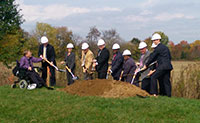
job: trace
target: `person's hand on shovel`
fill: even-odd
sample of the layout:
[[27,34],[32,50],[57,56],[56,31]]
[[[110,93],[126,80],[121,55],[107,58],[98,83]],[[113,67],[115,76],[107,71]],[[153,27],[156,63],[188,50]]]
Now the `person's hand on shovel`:
[[30,67],[27,68],[29,69],[27,70],[32,71],[32,68]]
[[84,73],[87,72],[87,68],[85,67],[83,67],[83,71]]
[[147,69],[147,66],[145,65],[144,64],[143,69],[142,67],[140,71],[143,71]]
[[141,63],[137,62],[134,64],[139,67],[141,65],[139,64]]
[[65,61],[61,61],[60,64],[65,64]]
[[148,76],[150,76],[157,70],[150,70],[150,73],[149,71]]
[[50,62],[50,65],[53,66],[54,66],[53,62]]
[[41,55],[40,54],[40,58],[44,59],[45,58]]
[[112,72],[112,70],[110,69],[106,72],[109,74],[113,73]]

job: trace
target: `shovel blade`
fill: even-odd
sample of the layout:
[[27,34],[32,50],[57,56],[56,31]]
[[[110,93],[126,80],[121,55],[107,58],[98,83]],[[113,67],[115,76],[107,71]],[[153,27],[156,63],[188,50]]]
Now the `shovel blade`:
[[71,79],[75,80],[78,80],[78,77],[76,76]]
[[60,69],[57,71],[62,72],[66,72],[66,70]]

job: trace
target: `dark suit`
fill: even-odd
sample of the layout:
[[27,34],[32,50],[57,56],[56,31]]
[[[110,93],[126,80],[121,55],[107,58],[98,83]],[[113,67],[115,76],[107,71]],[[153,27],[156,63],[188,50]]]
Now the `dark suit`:
[[157,83],[157,79],[159,80],[160,86],[160,94],[166,96],[171,96],[171,87],[170,76],[170,72],[173,68],[171,62],[171,55],[169,49],[164,45],[160,43],[155,49],[153,53],[151,54],[149,59],[147,63],[146,62],[146,66],[150,65],[152,62],[157,61],[158,65],[156,69],[156,72],[152,74],[151,79],[151,86],[150,93],[153,94],[158,94]]
[[112,73],[111,75],[113,76],[114,80],[119,80],[120,75],[122,70],[123,64],[124,59],[121,53],[119,52],[121,51],[117,51],[114,55],[113,53],[112,65],[111,69]]
[[97,64],[96,69],[98,73],[98,78],[101,79],[106,79],[107,72],[108,68],[108,62],[110,55],[110,54],[107,48],[105,48],[103,49],[98,51],[98,54],[96,58],[98,65]]
[[[42,69],[43,67],[42,76],[43,80],[46,81],[47,75],[47,65],[50,69],[50,74],[51,72],[50,81],[50,86],[54,86],[56,85],[55,72],[55,68],[51,66],[46,62],[42,62]],[[49,44],[46,46],[46,57],[48,61],[49,59],[49,61],[54,63],[54,65],[56,65],[55,56],[56,58],[55,53],[55,51],[53,46]],[[39,46],[39,49],[38,56],[43,55],[43,50],[44,46],[43,44]]]
[[[71,53],[68,57],[68,52],[66,52],[65,57],[66,66],[68,66],[72,72],[73,74],[75,70],[75,54],[76,53],[72,52]],[[67,70],[67,75],[68,85],[71,85],[74,81],[72,78],[72,76]]]

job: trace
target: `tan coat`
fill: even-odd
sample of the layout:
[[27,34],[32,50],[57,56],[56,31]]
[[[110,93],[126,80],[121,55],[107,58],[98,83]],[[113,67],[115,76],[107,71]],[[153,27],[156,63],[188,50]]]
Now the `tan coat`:
[[[87,50],[89,51],[85,54],[83,50],[82,53],[81,63],[84,64],[83,71],[84,73],[88,72],[90,74],[94,72],[92,72],[92,68],[94,57],[94,55],[91,50]],[[87,71],[84,69],[85,67],[87,70]]]

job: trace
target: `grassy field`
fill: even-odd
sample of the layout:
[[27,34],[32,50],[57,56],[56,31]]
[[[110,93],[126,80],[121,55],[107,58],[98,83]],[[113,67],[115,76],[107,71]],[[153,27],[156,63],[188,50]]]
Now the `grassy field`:
[[165,97],[151,98],[143,98],[135,97],[123,99],[112,99],[96,97],[85,97],[73,96],[66,93],[54,90],[55,91],[51,91],[44,89],[39,89],[31,91],[18,89],[12,89],[8,86],[0,86],[0,122],[5,123],[9,122],[10,123],[14,122],[18,123],[29,122],[41,123],[48,122],[95,122],[103,123],[117,122],[168,122],[200,122],[200,104],[199,100],[179,98],[169,98]]
[[172,79],[174,83],[177,78],[178,76],[179,78],[180,74],[181,70],[182,70],[189,65],[191,65],[197,63],[197,61],[172,61],[173,68],[174,68],[171,74],[172,75]]

